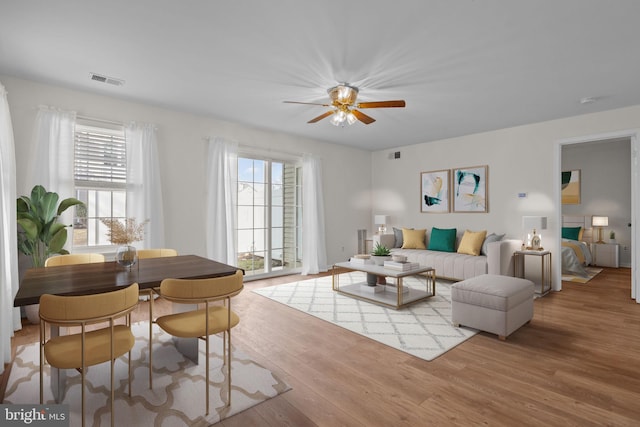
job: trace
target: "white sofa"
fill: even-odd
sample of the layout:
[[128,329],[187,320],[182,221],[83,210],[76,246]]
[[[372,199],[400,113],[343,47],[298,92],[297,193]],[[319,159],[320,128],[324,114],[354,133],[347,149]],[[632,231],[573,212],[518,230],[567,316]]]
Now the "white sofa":
[[[513,276],[513,253],[521,248],[522,241],[518,240],[507,239],[487,244],[487,255],[481,255],[477,256],[462,254],[455,252],[444,252],[420,249],[411,249],[391,248],[391,253],[405,255],[410,262],[415,262],[435,268],[437,277],[454,280],[464,280],[481,275],[486,274]],[[460,242],[461,234],[459,233],[456,245],[456,250]],[[374,244],[379,238],[374,237]]]

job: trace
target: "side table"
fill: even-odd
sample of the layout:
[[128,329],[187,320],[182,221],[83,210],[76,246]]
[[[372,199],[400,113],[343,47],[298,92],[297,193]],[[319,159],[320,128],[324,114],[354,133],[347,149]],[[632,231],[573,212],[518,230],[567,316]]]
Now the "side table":
[[548,294],[551,290],[552,284],[551,266],[552,266],[551,251],[522,250],[514,251],[514,276],[516,277],[525,278],[525,260],[526,256],[540,257],[541,272],[540,281],[540,292],[535,292],[541,296]]

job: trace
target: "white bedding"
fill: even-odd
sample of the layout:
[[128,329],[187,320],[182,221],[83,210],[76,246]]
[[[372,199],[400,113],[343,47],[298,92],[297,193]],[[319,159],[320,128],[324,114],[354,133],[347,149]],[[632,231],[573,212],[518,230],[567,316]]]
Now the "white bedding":
[[562,262],[562,273],[576,274],[585,277],[589,276],[584,266],[592,264],[592,256],[589,247],[587,243],[563,238],[562,240],[578,245],[583,257],[584,257],[585,262],[581,263],[577,255],[571,247],[561,246]]

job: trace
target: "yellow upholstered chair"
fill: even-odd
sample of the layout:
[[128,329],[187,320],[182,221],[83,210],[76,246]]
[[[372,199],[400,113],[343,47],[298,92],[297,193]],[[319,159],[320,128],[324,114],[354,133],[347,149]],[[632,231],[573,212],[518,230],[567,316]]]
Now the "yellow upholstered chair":
[[83,253],[79,254],[70,254],[54,256],[49,258],[45,260],[45,267],[59,266],[64,265],[83,264],[92,263],[105,262],[105,258],[104,255],[97,253]]
[[[223,359],[227,369],[228,407],[231,401],[231,329],[239,323],[239,316],[231,310],[231,298],[241,292],[243,288],[243,271],[239,270],[233,275],[202,279],[166,279],[161,282],[160,291],[160,297],[173,302],[181,304],[202,305],[191,311],[170,314],[158,317],[155,322],[165,331],[171,335],[182,338],[195,338],[204,339],[206,343],[206,394],[206,414],[209,415],[209,336],[213,334],[224,333],[223,342]],[[216,301],[222,301],[222,304],[211,304]],[[150,378],[152,367],[150,362]],[[151,346],[151,335],[149,341]]]
[[[131,395],[131,350],[134,345],[135,339],[131,329],[131,312],[138,306],[138,284],[134,283],[126,288],[111,292],[90,295],[74,296],[61,296],[46,294],[42,295],[39,302],[40,328],[40,404],[43,404],[43,371],[45,358],[51,366],[60,369],[76,369],[81,373],[82,383],[82,426],[85,424],[84,410],[85,402],[85,373],[87,367],[111,361],[111,423],[113,427],[114,385],[114,375],[113,371],[115,359],[128,352],[129,397]],[[47,338],[47,326],[68,327],[79,326],[81,332]],[[115,324],[116,320],[123,317],[127,320],[123,323]],[[87,330],[88,325],[95,325],[91,330]]]
[[174,249],[162,248],[157,249],[140,249],[137,251],[139,260],[140,259],[166,257],[177,256],[178,254],[176,250]]

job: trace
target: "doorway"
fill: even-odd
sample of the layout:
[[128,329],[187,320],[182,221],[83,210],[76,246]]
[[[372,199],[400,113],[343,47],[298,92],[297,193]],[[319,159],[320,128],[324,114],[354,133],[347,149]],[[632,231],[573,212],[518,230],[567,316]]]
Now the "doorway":
[[[558,141],[556,155],[556,182],[560,182],[560,176],[564,166],[571,163],[563,160],[563,155],[572,152],[577,153],[581,150],[592,150],[595,154],[604,147],[612,147],[628,144],[630,162],[628,175],[629,185],[625,181],[624,190],[630,199],[622,209],[616,206],[607,206],[607,203],[598,203],[598,196],[593,194],[603,190],[597,188],[597,184],[589,189],[585,189],[586,203],[572,209],[562,205],[560,188],[558,184],[556,196],[558,224],[562,224],[562,216],[565,212],[578,215],[603,215],[608,210],[615,209],[615,226],[626,239],[622,245],[621,258],[625,260],[624,266],[631,268],[631,297],[640,303],[640,292],[637,273],[638,257],[637,250],[640,237],[636,228],[629,227],[629,224],[635,223],[638,215],[636,188],[640,188],[639,183],[637,159],[638,143],[637,130],[587,136]],[[586,162],[586,167],[591,169],[591,179],[606,172],[605,164],[607,160],[604,156],[600,159],[596,158]],[[561,286],[562,268],[561,261],[558,256],[555,268],[555,281]],[[623,215],[628,215],[629,221],[625,220]],[[557,245],[561,246],[559,234]],[[630,210],[626,213],[621,213],[621,211]],[[600,172],[597,167],[601,166]]]

